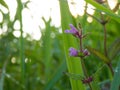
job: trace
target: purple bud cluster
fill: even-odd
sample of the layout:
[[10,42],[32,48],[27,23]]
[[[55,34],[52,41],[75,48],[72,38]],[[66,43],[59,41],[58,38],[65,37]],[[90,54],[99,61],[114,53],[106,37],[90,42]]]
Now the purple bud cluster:
[[[76,49],[72,47],[70,48],[69,49],[69,55],[75,57],[84,57],[90,55],[89,51],[86,49],[85,49],[81,51],[76,50]],[[76,37],[80,39],[82,38],[82,34],[71,24],[70,23],[70,28],[72,29],[68,30],[65,30],[65,33],[67,33],[71,34]]]
[[[65,30],[65,33],[71,34],[80,40],[80,50],[78,50],[72,47],[69,48],[69,55],[75,57],[80,57],[81,59],[85,57],[90,55],[90,53],[87,49],[83,49],[82,46],[82,39],[87,35],[82,35],[82,30],[80,25],[80,30],[76,29],[71,23],[70,25],[70,30]],[[93,81],[93,77],[91,76],[89,77],[85,77],[87,78],[82,79],[82,83],[84,84],[88,84],[92,82]]]
[[76,37],[81,37],[81,36],[76,28],[71,24],[69,25],[71,29],[69,30],[65,30],[65,33],[69,33],[74,35]]
[[71,47],[70,49],[69,47],[69,54],[70,56],[74,56],[74,57],[78,56],[78,51],[75,49]]

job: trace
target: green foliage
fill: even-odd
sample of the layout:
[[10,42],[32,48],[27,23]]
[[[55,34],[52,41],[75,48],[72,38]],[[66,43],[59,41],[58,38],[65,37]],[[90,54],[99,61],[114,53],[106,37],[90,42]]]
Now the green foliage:
[[99,52],[101,51],[98,51],[90,47],[87,47],[88,50],[93,54],[101,59],[104,63],[108,64],[110,62],[109,58],[108,58],[103,54]]
[[108,53],[112,61],[118,54],[119,56],[120,50],[120,38],[119,38],[113,42],[111,46],[110,45],[108,52],[110,53]]
[[119,21],[120,16],[115,14],[110,10],[103,6],[92,0],[84,0],[87,2],[91,4],[97,8],[97,10],[99,10],[106,13],[108,15],[112,18],[120,23],[120,19]]
[[[61,22],[62,26],[61,24],[63,33],[63,39],[64,47],[66,55],[67,59],[66,57],[67,61],[66,59],[68,70],[70,73],[80,74],[83,75],[82,66],[80,61],[79,60],[79,59],[70,58],[68,55],[68,51],[70,47],[74,47],[72,46],[78,47],[77,44],[77,43],[74,37],[73,36],[69,36],[65,35],[64,30],[68,29],[70,27],[68,27],[70,23],[75,24],[74,20],[71,14],[70,13],[68,6],[68,4],[63,2],[63,0],[61,0],[60,3],[61,18]],[[72,80],[74,79],[70,79],[72,88],[72,90],[81,90],[79,89],[85,90],[85,88],[82,83],[83,82]]]
[[7,8],[8,10],[8,5],[6,4],[4,0],[0,0],[0,4]]
[[[119,27],[120,19],[120,10],[117,10],[119,14],[116,14],[111,10],[103,5],[97,3],[92,0],[84,0],[88,3],[91,4],[96,8],[94,14],[90,16],[86,13],[82,16],[77,16],[77,18],[73,17],[69,9],[67,0],[59,0],[60,5],[61,25],[60,27],[56,27],[51,25],[52,19],[51,17],[47,22],[43,17],[42,19],[46,27],[43,29],[40,28],[41,36],[40,40],[34,40],[28,33],[26,37],[23,37],[24,32],[23,28],[22,13],[22,9],[27,8],[28,0],[26,3],[22,3],[21,0],[17,0],[18,5],[14,19],[15,20],[10,20],[10,13],[4,13],[1,9],[0,12],[2,13],[3,19],[0,23],[0,80],[0,90],[72,90],[89,90],[89,86],[87,84],[83,84],[82,81],[85,77],[83,73],[84,72],[82,66],[80,58],[75,58],[68,55],[69,51],[67,50],[71,47],[74,47],[79,50],[79,40],[74,37],[75,36],[69,35],[64,33],[64,30],[69,29],[69,24],[73,24],[76,28],[79,22],[82,24],[83,34],[89,33],[83,40],[83,48],[87,48],[92,54],[84,59],[85,65],[89,76],[93,76],[93,81],[90,83],[93,90],[99,90],[104,89],[117,90],[120,86],[120,78],[119,80],[120,72],[120,25]],[[107,33],[107,45],[106,43],[107,51],[107,56],[103,54],[104,52],[104,38],[103,30],[104,28],[100,21],[105,20],[107,21],[106,27]],[[21,37],[15,37],[13,33],[15,31],[14,26],[16,20],[20,21],[20,29]],[[114,71],[114,76],[111,75],[110,70],[105,66],[110,62]],[[8,9],[9,8],[4,0],[0,0],[0,4],[4,7]],[[88,17],[91,17],[93,21],[88,23]],[[4,31],[4,26],[8,27],[6,31]],[[102,19],[101,17],[101,12],[104,12]],[[87,3],[86,8],[87,10]],[[62,28],[62,34],[61,30]],[[108,87],[105,86],[108,85]]]
[[111,89],[109,90],[119,90],[120,88],[120,79],[118,79],[120,75],[120,58],[117,66],[116,65],[115,74],[111,85]]

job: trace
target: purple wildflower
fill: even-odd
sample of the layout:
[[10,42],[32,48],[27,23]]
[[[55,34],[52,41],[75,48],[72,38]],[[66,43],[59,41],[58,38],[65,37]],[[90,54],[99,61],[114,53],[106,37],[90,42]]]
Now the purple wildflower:
[[78,51],[75,49],[71,47],[69,50],[69,52],[70,56],[74,56],[74,57],[78,56]]
[[71,24],[69,25],[71,29],[69,30],[65,30],[65,33],[69,33],[74,35],[76,37],[80,37],[81,36],[76,28]]
[[90,52],[86,49],[84,50],[83,51],[84,56],[89,56],[90,54]]

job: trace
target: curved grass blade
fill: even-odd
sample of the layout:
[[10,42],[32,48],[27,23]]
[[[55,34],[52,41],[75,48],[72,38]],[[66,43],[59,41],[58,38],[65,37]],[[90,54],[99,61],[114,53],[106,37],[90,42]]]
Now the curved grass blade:
[[119,57],[119,61],[115,71],[115,73],[111,86],[110,90],[120,90],[120,78],[119,80],[120,76],[120,59]]
[[93,0],[84,0],[87,2],[91,4],[95,7],[98,8],[96,9],[106,13],[108,15],[115,20],[120,23],[120,16],[115,14],[110,10],[99,4]]
[[[22,88],[25,89],[24,85],[23,85],[18,81],[9,74],[6,73],[5,76],[11,81]],[[1,90],[1,89],[0,88],[0,90]]]
[[7,8],[8,10],[8,5],[6,4],[4,0],[0,0],[0,4]]
[[9,61],[9,56],[8,58],[5,62],[3,66],[1,75],[0,76],[1,76],[0,79],[0,90],[5,90],[3,89],[4,85],[4,82],[6,70],[7,65]]

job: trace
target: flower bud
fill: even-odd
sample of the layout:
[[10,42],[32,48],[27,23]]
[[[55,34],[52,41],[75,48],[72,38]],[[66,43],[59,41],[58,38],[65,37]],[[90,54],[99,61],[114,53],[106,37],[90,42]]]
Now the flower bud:
[[78,55],[78,51],[75,49],[71,47],[69,50],[69,55],[72,56],[77,57]]
[[86,49],[84,50],[83,51],[84,56],[89,56],[90,54],[90,52]]
[[76,28],[71,24],[70,23],[70,28],[72,29],[69,30],[65,30],[65,33],[69,33],[74,35],[76,37],[81,37],[81,36]]

